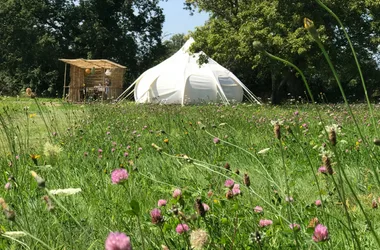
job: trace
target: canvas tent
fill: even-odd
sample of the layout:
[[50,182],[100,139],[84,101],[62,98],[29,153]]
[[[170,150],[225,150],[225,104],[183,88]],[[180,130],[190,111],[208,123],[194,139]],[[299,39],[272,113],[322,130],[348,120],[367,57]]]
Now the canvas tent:
[[129,90],[134,86],[134,98],[137,103],[152,103],[175,104],[193,104],[215,102],[221,102],[226,104],[236,102],[241,102],[245,93],[249,101],[260,103],[257,99],[234,74],[210,58],[207,63],[200,66],[197,61],[199,57],[203,52],[190,54],[188,50],[194,41],[191,37],[179,51],[169,58],[156,66],[143,73],[118,99],[123,99],[127,95]]

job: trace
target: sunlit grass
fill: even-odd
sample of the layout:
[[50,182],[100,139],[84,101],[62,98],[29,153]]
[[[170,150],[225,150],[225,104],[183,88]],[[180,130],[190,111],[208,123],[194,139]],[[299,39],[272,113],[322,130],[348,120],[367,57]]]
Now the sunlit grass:
[[[142,239],[146,249],[160,249],[163,244],[172,249],[185,249],[189,243],[188,233],[197,229],[205,230],[210,237],[206,249],[220,249],[295,248],[328,249],[353,248],[353,243],[341,202],[346,203],[358,236],[370,248],[376,248],[375,241],[368,232],[364,217],[345,183],[347,201],[341,201],[330,177],[317,172],[322,163],[321,147],[329,142],[316,113],[316,108],[320,109],[325,125],[339,124],[343,133],[338,134],[337,155],[332,158],[333,163],[339,158],[361,202],[377,229],[377,215],[372,203],[379,198],[379,189],[375,182],[368,157],[362,147],[378,150],[374,145],[364,145],[356,132],[352,120],[342,105],[308,105],[276,107],[241,104],[233,106],[208,105],[204,106],[186,106],[136,105],[132,103],[112,104],[68,105],[57,101],[58,105],[49,105],[49,100],[36,102],[30,99],[22,103],[15,100],[7,102],[13,111],[9,118],[19,126],[23,139],[13,150],[8,150],[7,136],[2,132],[2,148],[6,151],[1,157],[2,185],[10,182],[11,188],[2,192],[2,197],[16,214],[15,222],[9,221],[3,216],[0,220],[3,231],[23,231],[33,235],[17,239],[33,249],[43,248],[44,244],[52,249],[102,249],[108,232],[123,232],[128,235],[134,249],[143,249]],[[307,226],[313,217],[318,217],[320,223],[328,227],[329,241],[316,244],[312,239],[314,229]],[[368,115],[364,105],[352,105],[353,110],[369,142],[373,139],[373,128],[368,125]],[[160,207],[164,222],[159,225],[153,224],[149,212],[156,207],[159,199],[168,200],[166,207]],[[111,181],[111,171],[124,167],[130,176],[122,185],[114,185]],[[223,185],[228,178],[240,185],[241,194],[229,199],[225,196],[229,190]],[[48,190],[69,189],[82,189],[79,193],[67,196],[51,196]],[[200,216],[195,204],[198,197],[211,208],[204,217]],[[44,144],[60,146],[63,150],[52,156],[44,154]],[[23,247],[21,243],[2,237],[0,248]],[[272,124],[273,120],[282,121],[280,144],[275,136]],[[35,171],[45,182],[46,189],[40,188],[29,171]],[[179,223],[186,223],[191,230],[187,233],[179,235],[175,230]],[[259,227],[260,219],[272,220],[274,224],[264,227]],[[172,198],[172,192],[176,189],[182,190],[182,199]],[[289,198],[284,177],[283,163],[288,173]],[[300,231],[294,232],[288,226],[292,223],[300,224]],[[250,187],[244,186],[244,174],[250,177]],[[256,206],[263,207],[264,214],[254,212]],[[316,206],[315,201],[322,198],[323,207]],[[29,105],[28,115],[23,109],[25,102]],[[38,154],[39,158],[32,160],[29,154]],[[280,145],[284,149],[284,162],[281,157]],[[30,148],[23,145],[29,137]],[[379,121],[379,114],[375,113],[375,119]],[[29,133],[25,129],[29,120]],[[134,207],[136,202],[140,205],[138,210]],[[293,221],[289,220],[289,210]],[[261,241],[255,240],[258,234]],[[319,191],[315,179],[319,182]],[[338,180],[336,172],[333,177]],[[334,173],[337,167],[333,164]]]

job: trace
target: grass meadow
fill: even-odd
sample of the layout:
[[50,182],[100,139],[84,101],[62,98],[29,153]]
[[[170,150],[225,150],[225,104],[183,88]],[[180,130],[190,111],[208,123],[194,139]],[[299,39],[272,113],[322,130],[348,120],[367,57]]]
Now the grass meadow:
[[0,218],[0,249],[148,249],[380,249],[379,235],[380,231],[378,205],[380,201],[378,144],[376,127],[380,121],[376,105],[373,120],[368,113],[367,106],[360,104],[351,105],[357,124],[343,105],[297,105],[276,107],[242,104],[231,106],[215,105],[193,106],[137,105],[133,103],[72,105],[55,100],[4,98],[0,105],[1,134],[0,139],[1,187],[0,195],[3,214]]

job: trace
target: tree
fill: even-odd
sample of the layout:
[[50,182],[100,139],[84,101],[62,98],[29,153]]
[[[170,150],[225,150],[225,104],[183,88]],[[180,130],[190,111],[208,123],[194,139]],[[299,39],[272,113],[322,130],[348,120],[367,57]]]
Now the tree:
[[16,94],[24,87],[30,87],[39,94],[46,95],[54,95],[62,90],[63,67],[57,58],[87,58],[92,59],[107,58],[127,66],[129,79],[132,79],[152,65],[152,58],[156,58],[162,51],[161,35],[164,18],[162,10],[158,4],[160,0],[25,0],[1,0],[0,5],[0,91]]
[[[303,17],[309,17],[316,24],[322,40],[336,66],[346,90],[350,93],[359,93],[360,81],[352,56],[347,43],[333,18],[314,1],[301,2],[294,0],[187,0],[184,6],[192,11],[196,8],[212,13],[210,19],[203,27],[197,29],[192,35],[195,39],[196,43],[192,50],[202,50],[235,73],[249,86],[261,91],[271,88],[271,99],[273,104],[279,104],[281,97],[281,93],[291,92],[293,96],[303,95],[303,86],[295,72],[280,63],[273,61],[259,53],[252,44],[255,40],[261,42],[267,51],[292,62],[301,68],[307,75],[315,93],[328,92],[334,97],[336,86],[330,71],[319,50],[303,27]],[[357,0],[337,0],[329,3],[329,7],[334,10],[348,28],[349,33],[357,50],[359,59],[368,76],[378,77],[379,73],[374,55],[376,53],[378,38],[380,33],[379,26],[380,2]],[[367,78],[370,85],[375,86],[375,80]]]
[[57,58],[61,51],[61,47],[57,36],[58,32],[57,26],[62,25],[57,17],[62,11],[71,4],[64,1],[54,1],[50,2],[46,1],[30,0],[6,0],[0,2],[0,23],[1,27],[0,40],[0,79],[0,91],[9,92],[15,94],[24,86],[29,86],[35,91],[45,94],[54,94],[55,89],[58,77],[58,65]]
[[169,40],[164,41],[163,44],[166,48],[166,57],[170,57],[171,56],[175,53],[186,43],[185,34],[181,33],[173,35]]

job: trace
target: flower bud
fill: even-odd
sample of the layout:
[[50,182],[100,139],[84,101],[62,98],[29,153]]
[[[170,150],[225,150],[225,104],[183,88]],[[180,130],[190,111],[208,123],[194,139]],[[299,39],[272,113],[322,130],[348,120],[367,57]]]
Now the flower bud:
[[30,172],[31,174],[35,179],[37,183],[40,188],[44,188],[45,186],[45,180],[36,173],[37,172],[32,171]]
[[314,25],[314,22],[311,20],[305,17],[304,20],[304,26],[306,30],[307,30],[314,40],[319,41],[319,36],[317,31]]
[[373,199],[372,202],[372,207],[373,209],[377,209],[378,207],[378,205],[375,199]]
[[252,44],[253,48],[258,51],[263,51],[264,49],[264,47],[262,43],[258,41],[254,41]]

